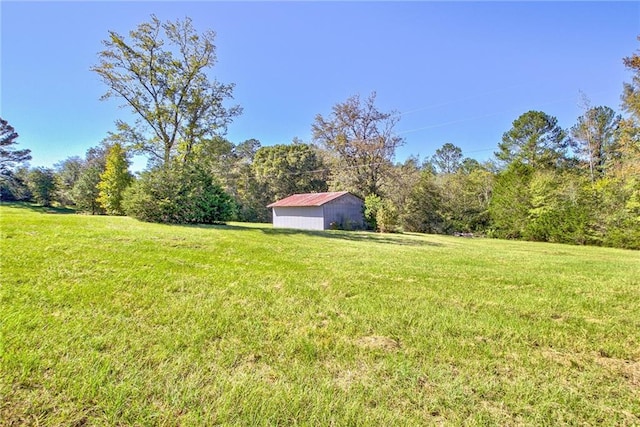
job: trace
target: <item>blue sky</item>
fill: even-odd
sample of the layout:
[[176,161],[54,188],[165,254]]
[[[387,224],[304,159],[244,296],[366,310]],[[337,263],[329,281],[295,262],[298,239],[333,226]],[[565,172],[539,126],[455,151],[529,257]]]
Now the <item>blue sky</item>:
[[32,149],[32,166],[50,166],[72,155],[84,156],[86,149],[97,144],[114,128],[113,121],[132,117],[116,100],[99,101],[106,88],[91,69],[109,29],[125,34],[155,13],[161,20],[191,17],[197,30],[212,29],[217,32],[218,62],[211,75],[220,81],[236,84],[233,102],[242,106],[245,112],[230,125],[227,137],[235,144],[254,137],[264,145],[290,142],[295,136],[309,142],[315,114],[329,115],[332,106],[359,92],[363,97],[376,90],[378,108],[402,113],[396,130],[407,142],[397,151],[396,160],[401,161],[411,154],[426,159],[447,141],[459,146],[465,155],[483,160],[491,156],[502,136],[520,114],[535,108],[557,117],[561,126],[570,128],[581,113],[581,92],[589,98],[592,106],[607,105],[619,111],[622,83],[631,79],[621,60],[639,48],[636,38],[640,33],[640,2],[198,2],[4,2],[0,2],[1,26],[1,73],[0,114],[20,133],[20,147]]

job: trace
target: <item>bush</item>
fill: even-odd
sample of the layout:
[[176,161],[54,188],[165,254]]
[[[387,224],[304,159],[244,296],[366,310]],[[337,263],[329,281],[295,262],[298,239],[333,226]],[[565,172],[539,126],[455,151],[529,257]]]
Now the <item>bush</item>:
[[382,202],[382,204],[377,211],[376,218],[377,230],[384,233],[390,233],[396,232],[399,224],[399,216],[398,211],[394,204],[389,200],[387,199]]
[[140,220],[150,222],[183,224],[188,223],[200,223],[205,224],[220,223],[232,219],[235,209],[235,204],[229,195],[213,180],[212,176],[200,168],[196,167],[175,167],[170,169],[158,168],[143,173],[140,177],[125,193],[123,205],[126,214]]
[[373,230],[377,230],[377,214],[382,205],[382,201],[380,197],[374,194],[370,194],[365,198],[364,207],[364,215],[366,224],[369,229]]
[[370,195],[365,198],[364,213],[366,222],[369,228],[382,232],[396,232],[399,224],[399,214],[397,209],[391,200],[387,199],[383,200],[378,195]]

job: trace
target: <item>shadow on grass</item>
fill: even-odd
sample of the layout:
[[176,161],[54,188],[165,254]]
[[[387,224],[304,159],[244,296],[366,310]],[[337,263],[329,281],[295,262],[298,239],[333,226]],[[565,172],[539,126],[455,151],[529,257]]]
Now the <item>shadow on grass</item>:
[[200,228],[208,228],[223,229],[243,231],[259,231],[266,235],[277,236],[306,236],[319,238],[343,240],[349,241],[391,244],[406,246],[442,246],[441,243],[432,242],[424,239],[418,239],[401,234],[382,234],[373,232],[361,231],[315,230],[306,230],[282,228],[273,228],[269,225],[257,224],[248,225],[234,224],[219,224],[217,225],[188,225],[189,227]]
[[[343,240],[347,241],[392,244],[404,246],[442,246],[442,244],[433,242],[423,239],[418,239],[400,234],[382,234],[373,232],[361,231],[317,230],[305,230],[281,228],[274,228],[269,224],[250,224],[244,225],[236,223],[237,224],[167,224],[167,225],[193,228],[210,229],[224,229],[242,231],[253,231],[257,230],[267,235],[278,236],[306,236],[319,238]],[[7,202],[1,201],[0,205],[14,208],[25,209],[40,213],[49,214],[77,214],[76,210],[70,208],[60,207],[47,207],[26,202]]]
[[1,201],[0,206],[4,206],[13,208],[26,209],[36,212],[40,213],[51,214],[75,214],[78,212],[74,209],[63,207],[56,207],[50,206],[48,207],[27,202],[9,202]]

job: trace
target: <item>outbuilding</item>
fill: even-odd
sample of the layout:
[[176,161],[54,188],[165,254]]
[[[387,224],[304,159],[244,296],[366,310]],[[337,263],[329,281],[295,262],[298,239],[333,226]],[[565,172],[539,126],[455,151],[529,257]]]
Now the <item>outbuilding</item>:
[[364,228],[363,208],[364,204],[363,200],[348,192],[343,191],[339,192],[332,192],[297,194],[287,197],[267,206],[273,210],[273,226],[279,228],[289,228],[313,230],[324,230],[333,228],[342,229],[360,229]]

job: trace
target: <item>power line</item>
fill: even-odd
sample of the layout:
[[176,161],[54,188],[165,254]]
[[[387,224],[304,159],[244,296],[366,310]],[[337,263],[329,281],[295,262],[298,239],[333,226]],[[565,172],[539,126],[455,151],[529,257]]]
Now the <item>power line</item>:
[[[447,126],[480,119],[497,116],[513,112],[516,108],[510,108],[510,109],[468,118],[458,119],[417,128],[397,132],[398,136],[399,135]],[[575,99],[574,97],[566,97],[538,104],[528,109],[538,110],[547,106],[566,102]],[[431,108],[433,107],[424,107],[399,114],[402,115]],[[438,106],[442,106],[454,104],[463,100],[459,100],[448,103],[439,104]],[[485,94],[463,99],[466,100],[475,98],[487,95]],[[607,92],[605,91],[601,91],[594,94],[596,95]],[[492,92],[488,92],[487,94],[499,92],[497,90]]]
[[517,88],[524,86],[524,84],[516,84],[508,87],[485,92],[471,96],[452,101],[449,101],[431,105],[417,108],[400,113],[398,116],[402,116],[407,114],[411,114],[417,112],[445,106],[452,105],[462,102],[465,102],[474,99],[485,97],[493,94],[498,93]]

